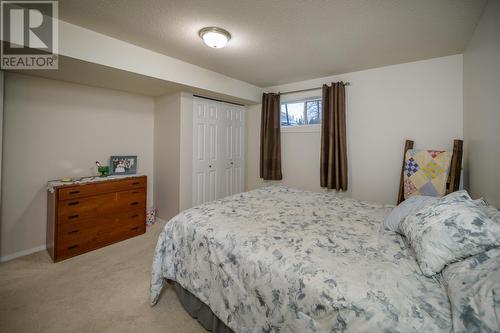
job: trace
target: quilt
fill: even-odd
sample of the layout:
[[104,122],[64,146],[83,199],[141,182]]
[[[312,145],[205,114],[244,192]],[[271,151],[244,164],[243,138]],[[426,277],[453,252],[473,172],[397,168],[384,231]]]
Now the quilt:
[[420,195],[438,197],[445,195],[446,189],[446,184],[448,177],[452,154],[450,151],[428,150],[419,150],[411,149],[406,152],[404,170],[404,195],[405,199],[416,195]]

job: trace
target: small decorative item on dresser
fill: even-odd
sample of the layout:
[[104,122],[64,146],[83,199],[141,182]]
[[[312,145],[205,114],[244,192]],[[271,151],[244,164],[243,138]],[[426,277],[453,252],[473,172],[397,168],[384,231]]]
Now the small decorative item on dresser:
[[100,177],[107,177],[109,174],[109,166],[103,166],[98,162],[100,161],[96,161],[97,169],[98,167],[98,172],[100,173]]
[[137,156],[111,156],[110,158],[111,174],[136,174],[137,170]]
[[102,166],[98,167],[98,172],[100,173],[100,177],[107,177],[109,174],[109,166]]

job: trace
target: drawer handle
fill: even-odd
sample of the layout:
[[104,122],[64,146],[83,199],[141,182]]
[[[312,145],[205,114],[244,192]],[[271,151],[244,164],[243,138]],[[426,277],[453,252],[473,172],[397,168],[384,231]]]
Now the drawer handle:
[[132,206],[137,205],[140,203],[138,202],[132,202],[131,205],[134,205]]
[[73,231],[69,231],[68,234],[74,234],[79,232],[79,230],[71,230]]
[[136,215],[131,216],[131,218],[135,218],[139,216],[138,214],[134,214]]
[[70,206],[72,206],[80,204],[79,203],[79,201],[75,201],[77,202],[71,202],[67,204]]
[[132,194],[136,194],[140,192],[138,191],[133,191]]
[[79,189],[78,191],[70,191],[69,194],[76,194],[80,193]]
[[139,182],[133,182],[132,185],[138,185],[141,183]]
[[138,227],[134,227],[129,230],[133,231],[137,230],[140,228]]
[[79,214],[75,214],[77,215],[72,215],[68,217],[68,219],[72,219],[80,217],[79,216]]
[[70,246],[66,249],[70,250],[74,249],[78,247],[78,245],[73,245],[71,246]]

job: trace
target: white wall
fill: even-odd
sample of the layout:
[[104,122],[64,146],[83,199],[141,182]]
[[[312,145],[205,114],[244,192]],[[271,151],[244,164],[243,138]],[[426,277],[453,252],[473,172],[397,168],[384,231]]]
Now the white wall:
[[467,155],[466,164],[467,186],[472,196],[477,197],[484,196],[488,201],[496,206],[500,207],[500,67],[500,1],[489,1],[464,54],[464,133]]
[[164,220],[168,220],[181,211],[192,206],[192,106],[193,100],[191,94],[180,92],[155,98],[155,125],[154,132],[155,144],[154,155],[156,195],[155,205],[158,209],[158,216]]
[[193,94],[181,93],[180,120],[180,155],[179,204],[179,211],[191,208],[193,203],[192,186],[193,170],[192,166],[193,162]]
[[[355,198],[386,203],[396,203],[402,159],[402,152],[406,138],[415,140],[417,148],[451,149],[453,138],[463,138],[462,63],[462,55],[455,55],[410,63],[384,67],[294,83],[270,88],[265,91],[281,92],[318,87],[325,83],[343,80],[352,83],[346,89],[347,124],[349,169],[349,195]],[[282,132],[282,153],[283,179],[282,184],[295,187],[319,191],[319,164],[320,130],[309,132]],[[249,107],[248,116],[247,145],[248,153],[247,182],[248,190],[267,184],[259,178],[259,151],[260,105]],[[320,90],[309,93],[313,96],[321,95]]]
[[18,252],[40,247],[45,245],[46,225],[46,184],[48,180],[64,177],[85,176],[96,173],[95,160],[107,163],[110,155],[138,155],[138,173],[148,174],[148,204],[153,205],[153,147],[154,103],[152,98],[110,90],[79,85],[15,74],[7,73],[5,85],[4,132],[1,238],[1,255],[4,259]]
[[155,185],[155,205],[158,209],[158,216],[162,219],[167,220],[178,213],[179,201],[179,181],[180,165],[179,160],[180,138],[180,92],[169,95],[155,98],[154,137],[154,161]]

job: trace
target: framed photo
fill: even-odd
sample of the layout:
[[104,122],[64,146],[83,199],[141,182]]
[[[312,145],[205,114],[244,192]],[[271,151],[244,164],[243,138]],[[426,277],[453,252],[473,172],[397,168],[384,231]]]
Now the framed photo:
[[123,175],[130,174],[136,174],[137,170],[137,156],[111,156],[109,166],[110,164],[110,174],[118,175],[123,174]]

